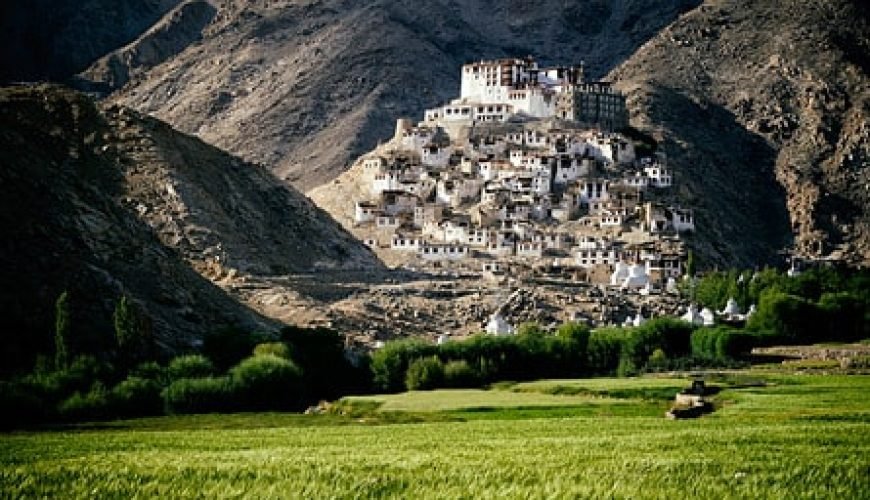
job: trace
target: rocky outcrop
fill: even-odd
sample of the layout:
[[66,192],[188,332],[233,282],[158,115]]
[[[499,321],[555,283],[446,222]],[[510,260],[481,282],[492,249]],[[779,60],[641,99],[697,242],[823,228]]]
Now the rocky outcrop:
[[686,195],[698,205],[700,225],[713,231],[699,238],[696,246],[715,263],[751,265],[794,243],[798,254],[807,257],[833,257],[864,265],[870,262],[870,134],[870,39],[870,16],[864,3],[851,0],[770,2],[710,1],[680,18],[609,75],[628,93],[633,123],[662,139],[674,166],[688,184]]

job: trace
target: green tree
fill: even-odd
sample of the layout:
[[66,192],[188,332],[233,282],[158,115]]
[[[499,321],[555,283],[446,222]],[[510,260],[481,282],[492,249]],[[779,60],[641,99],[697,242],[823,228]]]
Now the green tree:
[[291,351],[287,344],[282,342],[267,342],[263,343],[257,344],[253,350],[253,356],[273,355],[285,359],[292,360]]
[[411,362],[407,370],[405,382],[407,390],[430,390],[439,388],[444,386],[445,378],[445,366],[436,355],[417,359]]
[[229,375],[236,401],[245,410],[263,411],[270,410],[289,410],[298,408],[302,404],[303,378],[303,371],[293,361],[270,354],[263,354],[245,359],[229,371]]
[[129,299],[126,295],[122,295],[115,307],[113,318],[116,339],[120,356],[124,362],[132,362],[148,357],[150,348],[150,323],[144,313],[138,305]]
[[694,277],[697,271],[696,266],[696,262],[694,254],[692,250],[689,250],[688,253],[686,267],[686,272],[689,277]]
[[67,344],[71,327],[71,318],[69,292],[63,291],[58,298],[55,304],[55,335],[54,339],[55,345],[55,368],[59,370],[67,367],[69,362],[68,344]]

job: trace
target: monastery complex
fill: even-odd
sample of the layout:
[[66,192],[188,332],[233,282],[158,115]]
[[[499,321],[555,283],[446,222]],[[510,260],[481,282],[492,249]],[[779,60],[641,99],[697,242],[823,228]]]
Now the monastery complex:
[[692,211],[671,203],[674,178],[664,155],[629,131],[625,98],[607,83],[586,81],[583,66],[542,68],[531,58],[475,62],[462,66],[460,97],[426,112],[421,122],[398,119],[394,137],[356,164],[362,196],[353,200],[352,230],[381,255],[396,257],[405,267],[464,269],[495,280],[508,278],[520,269],[533,273],[559,272],[576,280],[647,294],[665,291],[683,274],[686,257],[683,237],[696,229]]

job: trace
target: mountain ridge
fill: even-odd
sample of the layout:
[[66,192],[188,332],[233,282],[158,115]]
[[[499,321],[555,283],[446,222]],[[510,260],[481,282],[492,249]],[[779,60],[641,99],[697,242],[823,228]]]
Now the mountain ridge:
[[53,332],[54,302],[61,293],[68,290],[73,300],[74,332],[71,345],[80,352],[103,352],[113,344],[111,317],[114,305],[122,294],[139,304],[150,319],[159,345],[168,352],[186,351],[207,333],[226,325],[252,330],[271,330],[283,324],[262,314],[233,290],[250,276],[329,269],[362,268],[377,271],[381,266],[375,257],[298,192],[274,179],[263,167],[246,163],[197,139],[184,136],[159,121],[117,106],[96,106],[89,98],[61,87],[43,85],[0,89],[0,156],[4,165],[0,177],[6,191],[0,212],[0,228],[5,236],[0,246],[2,292],[1,296],[4,369],[29,368],[34,351],[49,351]]
[[[866,189],[870,182],[870,78],[868,74],[870,52],[868,7],[849,0],[826,2],[790,1],[778,6],[738,0],[710,2],[686,14],[638,50],[636,54],[608,75],[628,96],[634,124],[664,137],[672,160],[684,167],[694,195],[707,214],[717,213],[731,227],[719,228],[717,240],[736,241],[746,237],[743,227],[775,251],[791,246],[788,236],[793,234],[796,253],[805,258],[837,258],[864,265],[870,264],[870,198]],[[729,263],[727,252],[708,247],[706,251]],[[736,144],[735,154],[728,154],[730,144]]]
[[203,31],[202,39],[175,56],[138,76],[110,99],[153,115],[244,158],[271,166],[277,176],[304,190],[333,179],[359,156],[390,136],[396,116],[416,115],[450,97],[458,86],[457,68],[467,60],[520,54],[535,54],[546,63],[575,63],[584,58],[590,74],[600,75],[674,18],[677,14],[699,3],[693,0],[604,2],[593,0],[572,3],[517,0],[500,4],[430,0],[410,5],[392,0],[383,0],[362,5],[335,0],[313,2],[225,2],[213,20]]

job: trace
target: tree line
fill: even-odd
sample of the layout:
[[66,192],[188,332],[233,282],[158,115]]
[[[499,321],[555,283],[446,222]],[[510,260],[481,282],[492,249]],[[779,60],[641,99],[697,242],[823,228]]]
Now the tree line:
[[446,388],[485,387],[495,382],[611,375],[626,376],[651,371],[746,365],[752,347],[825,342],[846,342],[870,338],[870,273],[863,271],[820,268],[792,277],[770,269],[757,272],[712,272],[697,280],[689,293],[703,306],[720,310],[731,297],[745,309],[757,303],[757,311],[743,324],[728,324],[701,328],[671,317],[654,318],[638,327],[596,327],[567,322],[551,333],[532,323],[521,325],[516,336],[477,335],[437,345],[421,339],[396,340],[369,354],[346,352],[342,335],[332,329],[287,327],[276,332],[258,333],[231,327],[220,328],[205,337],[197,349],[166,359],[156,347],[152,327],[142,307],[126,296],[119,297],[113,314],[114,340],[110,350],[88,351],[72,338],[74,316],[68,292],[60,295],[55,304],[54,350],[39,357],[32,371],[0,382],[0,404],[4,408],[2,424],[13,425],[187,413],[250,411],[296,411],[321,400],[333,400],[348,394]]

